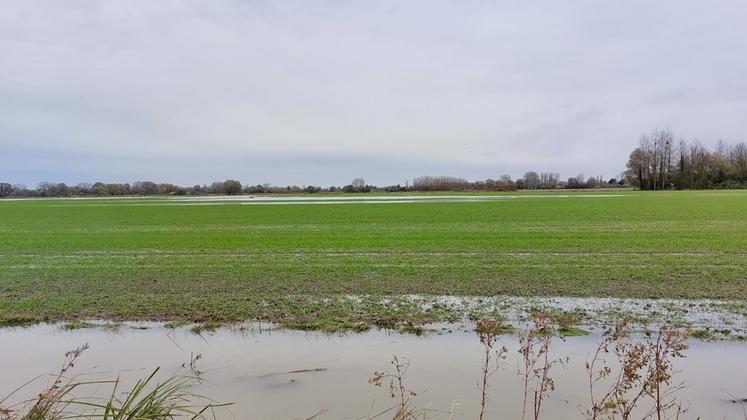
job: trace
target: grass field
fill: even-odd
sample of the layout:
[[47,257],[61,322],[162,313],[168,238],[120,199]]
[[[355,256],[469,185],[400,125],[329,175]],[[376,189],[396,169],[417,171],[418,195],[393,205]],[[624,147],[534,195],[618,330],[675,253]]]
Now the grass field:
[[551,193],[508,194],[486,201],[428,201],[412,203],[374,203],[246,205],[236,201],[212,202],[159,199],[65,199],[0,201],[0,322],[90,318],[141,319],[232,320],[256,319],[273,320],[301,327],[325,322],[385,324],[409,319],[440,320],[449,315],[432,308],[427,311],[382,302],[381,297],[415,294],[473,296],[515,295],[530,296],[588,296],[747,299],[747,192],[731,191],[649,193],[626,191],[565,196]]

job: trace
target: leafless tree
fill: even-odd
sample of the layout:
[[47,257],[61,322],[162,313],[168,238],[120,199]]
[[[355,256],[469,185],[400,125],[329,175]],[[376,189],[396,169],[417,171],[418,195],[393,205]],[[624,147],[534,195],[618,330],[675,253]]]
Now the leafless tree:
[[538,173],[533,171],[529,171],[524,174],[523,179],[524,184],[526,189],[537,189],[540,185],[540,177]]

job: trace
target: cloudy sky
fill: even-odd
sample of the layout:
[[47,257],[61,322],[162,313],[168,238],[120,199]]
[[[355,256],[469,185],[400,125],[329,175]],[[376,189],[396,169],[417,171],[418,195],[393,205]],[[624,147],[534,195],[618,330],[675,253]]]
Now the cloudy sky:
[[507,173],[518,177],[528,170],[559,172],[564,177],[577,174],[613,176],[620,172],[641,133],[669,125],[678,135],[709,141],[743,141],[747,136],[747,5],[744,0],[508,1],[246,1],[232,0],[172,1],[134,0],[110,1],[4,0],[0,9],[0,179],[16,183],[151,180],[188,185],[233,177],[247,183],[340,185],[360,176],[375,184],[402,183],[418,175],[455,175],[478,180]]

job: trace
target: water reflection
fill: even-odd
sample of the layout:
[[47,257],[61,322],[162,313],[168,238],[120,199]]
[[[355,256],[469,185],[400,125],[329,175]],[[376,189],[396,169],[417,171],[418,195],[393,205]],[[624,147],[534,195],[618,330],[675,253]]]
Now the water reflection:
[[[28,328],[8,328],[0,330],[1,358],[0,395],[5,395],[37,374],[54,370],[62,360],[64,352],[85,343],[91,346],[76,366],[77,373],[99,377],[121,376],[126,385],[159,365],[164,375],[199,372],[200,382],[193,385],[192,390],[220,401],[237,403],[221,413],[228,418],[303,419],[325,410],[317,419],[356,419],[371,416],[393,405],[387,389],[374,387],[368,382],[374,371],[387,370],[393,355],[405,357],[410,363],[406,378],[408,388],[418,393],[412,400],[417,407],[427,409],[429,418],[478,418],[480,396],[478,384],[483,351],[476,334],[453,328],[455,332],[421,337],[376,331],[342,336],[293,331],[221,330],[196,336],[186,327],[170,330],[152,324],[146,329],[133,329],[125,325],[116,332],[100,328],[65,331],[56,326],[42,325]],[[747,344],[692,342],[686,358],[675,360],[679,379],[690,385],[680,395],[692,405],[685,418],[743,418],[740,404],[731,403],[727,391],[742,398],[747,391]],[[589,403],[585,363],[599,340],[598,335],[554,341],[551,350],[554,357],[569,357],[569,364],[552,372],[557,387],[545,404],[545,419],[580,419],[578,405]],[[522,387],[516,372],[519,363],[518,344],[514,335],[500,337],[497,344],[509,348],[505,367],[492,377],[486,418],[520,418]],[[41,388],[36,387],[25,391],[31,396]]]

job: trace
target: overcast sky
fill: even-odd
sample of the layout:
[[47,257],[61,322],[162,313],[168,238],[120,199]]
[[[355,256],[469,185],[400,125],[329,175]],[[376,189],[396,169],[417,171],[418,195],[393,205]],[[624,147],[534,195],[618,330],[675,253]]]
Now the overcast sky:
[[744,141],[747,134],[747,4],[744,0],[508,1],[290,1],[282,2],[211,0],[193,1],[64,1],[4,0],[0,9],[0,180],[34,186],[41,181],[65,182],[150,180],[188,185],[232,177],[247,183],[342,185],[357,176],[379,185],[401,183],[420,175],[451,175],[475,179],[522,174],[528,170],[559,172],[564,177],[578,174],[613,176],[620,172],[642,132],[669,125],[677,135],[704,140]]

